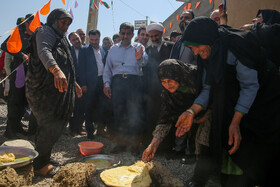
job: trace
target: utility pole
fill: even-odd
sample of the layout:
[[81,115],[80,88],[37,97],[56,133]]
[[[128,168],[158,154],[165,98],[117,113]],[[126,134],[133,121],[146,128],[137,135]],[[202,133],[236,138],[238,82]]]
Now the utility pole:
[[[86,36],[86,44],[90,43],[89,42],[88,36],[87,35],[89,31],[93,29],[97,29],[98,17],[99,1],[97,0],[93,0],[93,1],[97,7],[98,9],[95,8],[93,4],[92,7],[89,6],[88,20],[86,34],[87,38]],[[91,3],[91,0],[90,1]]]

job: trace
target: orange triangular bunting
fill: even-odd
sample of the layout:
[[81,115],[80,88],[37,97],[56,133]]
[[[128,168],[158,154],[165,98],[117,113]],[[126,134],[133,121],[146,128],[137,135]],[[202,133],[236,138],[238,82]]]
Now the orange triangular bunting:
[[212,0],[209,0],[209,3],[212,4]]
[[191,7],[192,3],[188,3],[188,10],[192,8]]
[[65,0],[62,0],[62,2],[65,6]]
[[42,7],[40,11],[40,14],[45,15],[47,15],[49,13],[50,9],[51,0],[49,0],[49,2]]
[[177,19],[178,22],[180,18],[180,15],[177,15],[176,19]]
[[196,4],[195,9],[197,9],[201,3],[199,0]]
[[7,42],[7,48],[8,52],[13,53],[18,53],[22,48],[22,43],[18,27],[16,27],[16,28],[10,31],[11,35]]
[[39,12],[37,11],[34,16],[34,18],[30,24],[29,27],[30,31],[34,32],[37,28],[41,26],[39,15]]
[[186,11],[187,10],[187,6],[184,6],[184,10]]

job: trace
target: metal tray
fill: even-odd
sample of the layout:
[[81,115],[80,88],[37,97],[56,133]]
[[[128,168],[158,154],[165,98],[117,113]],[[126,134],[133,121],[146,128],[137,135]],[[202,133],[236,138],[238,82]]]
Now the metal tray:
[[22,155],[30,158],[27,160],[20,160],[18,161],[16,160],[13,162],[0,163],[0,169],[5,168],[8,166],[13,167],[11,168],[16,168],[24,166],[32,162],[38,156],[38,152],[32,149],[22,147],[6,146],[0,146],[0,153],[5,152],[10,152],[16,155]]
[[109,161],[111,165],[109,167],[105,168],[98,168],[95,170],[101,170],[110,168],[115,167],[119,165],[120,165],[121,161],[120,160],[116,160],[114,156],[102,154],[99,154],[95,155],[87,156],[81,159],[81,162],[84,162],[88,160],[95,159],[100,159]]

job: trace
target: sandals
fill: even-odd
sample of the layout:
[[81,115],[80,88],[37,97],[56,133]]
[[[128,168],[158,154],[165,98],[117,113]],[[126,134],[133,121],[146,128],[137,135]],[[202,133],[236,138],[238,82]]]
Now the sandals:
[[53,166],[47,173],[46,175],[42,175],[42,174],[35,171],[34,174],[38,176],[44,177],[51,178],[56,174],[57,174],[60,169],[61,169],[60,166]]
[[44,177],[50,177],[51,178],[56,174],[57,174],[60,169],[60,167],[58,166],[54,166],[46,173],[48,174]]

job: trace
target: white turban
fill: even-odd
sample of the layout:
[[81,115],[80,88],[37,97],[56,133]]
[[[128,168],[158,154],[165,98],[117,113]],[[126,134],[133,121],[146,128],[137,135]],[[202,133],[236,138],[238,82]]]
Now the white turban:
[[163,32],[164,28],[162,24],[160,23],[151,23],[151,24],[147,26],[146,31],[148,33],[150,33],[148,32],[152,30],[156,30],[162,32]]

